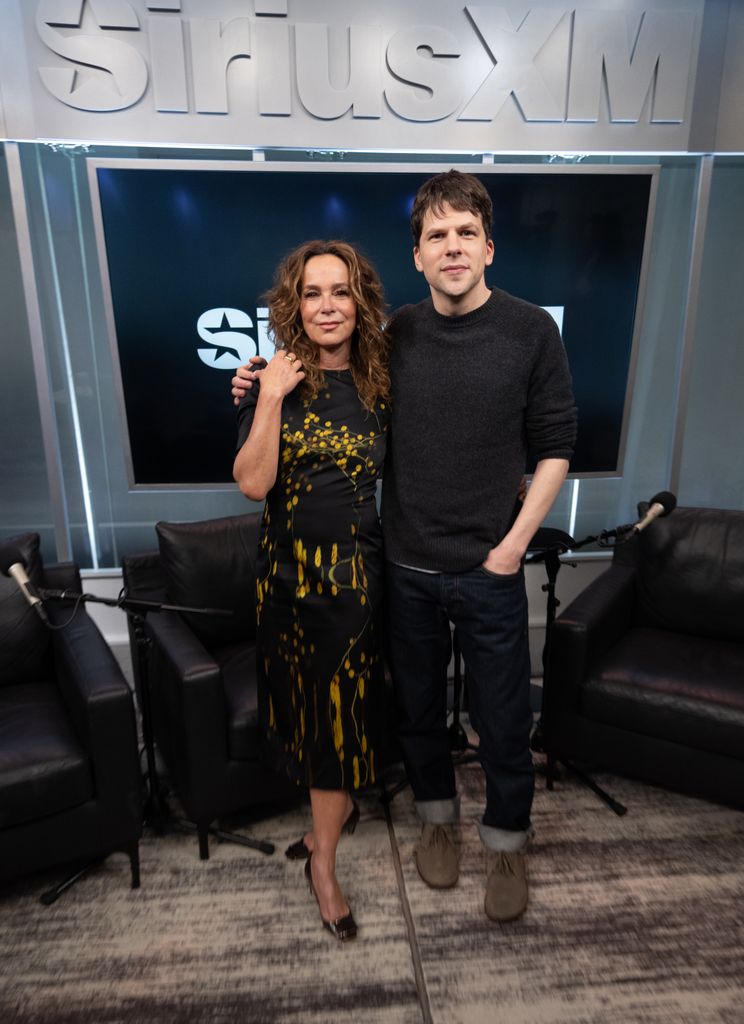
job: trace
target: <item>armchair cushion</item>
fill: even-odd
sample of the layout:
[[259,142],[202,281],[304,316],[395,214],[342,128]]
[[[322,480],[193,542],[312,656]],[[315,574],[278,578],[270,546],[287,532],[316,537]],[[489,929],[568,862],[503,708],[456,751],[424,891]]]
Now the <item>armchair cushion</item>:
[[36,682],[0,688],[0,821],[0,829],[32,820],[49,816],[84,803],[94,795],[89,762],[71,727],[57,688],[53,682]]
[[[27,602],[13,579],[0,574],[0,688],[24,682],[48,679],[53,675],[50,646],[50,634],[37,615]],[[31,583],[38,587],[44,585],[42,564],[39,551],[39,535],[34,532],[13,537],[13,549],[17,549]]]
[[588,718],[699,750],[722,753],[732,757],[741,757],[744,731],[744,648],[738,644],[682,635],[654,629],[633,628],[595,663],[582,689],[580,712]]
[[193,614],[184,616],[195,634],[208,649],[254,639],[256,630],[255,593],[255,571],[259,517],[256,513],[200,522],[182,523],[159,522],[156,526],[167,597],[171,603],[191,607],[207,607],[227,609],[235,613],[229,617],[210,616]]

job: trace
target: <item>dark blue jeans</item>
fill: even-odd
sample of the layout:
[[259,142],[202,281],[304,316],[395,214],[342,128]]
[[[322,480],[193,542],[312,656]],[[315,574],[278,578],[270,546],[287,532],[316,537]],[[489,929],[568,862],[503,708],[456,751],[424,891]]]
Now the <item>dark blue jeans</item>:
[[486,805],[482,824],[498,829],[528,831],[535,782],[529,743],[531,724],[527,602],[523,571],[501,577],[478,567],[463,573],[428,574],[387,563],[388,644],[398,711],[398,729],[407,771],[416,801],[445,800],[456,797],[456,787],[446,719],[447,670],[450,654],[450,621],[456,626],[467,673],[470,719],[479,739],[479,757],[486,776]]

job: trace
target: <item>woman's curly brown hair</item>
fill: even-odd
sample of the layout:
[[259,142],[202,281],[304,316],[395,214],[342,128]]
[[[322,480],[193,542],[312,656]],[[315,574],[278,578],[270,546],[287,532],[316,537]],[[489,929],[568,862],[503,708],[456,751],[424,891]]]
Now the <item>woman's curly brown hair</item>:
[[300,312],[303,274],[306,263],[315,256],[332,255],[342,260],[348,268],[351,294],[356,304],[356,324],[350,352],[350,367],[362,404],[371,411],[377,403],[390,398],[389,343],[383,331],[385,303],[382,285],[373,265],[351,245],[341,240],[313,240],[298,246],[283,259],[277,268],[273,287],[267,292],[264,300],[269,308],[268,326],[274,337],[276,348],[292,351],[302,360],[302,368],[306,376],[300,386],[305,396],[315,398],[325,378],[319,364],[319,348],[304,334]]

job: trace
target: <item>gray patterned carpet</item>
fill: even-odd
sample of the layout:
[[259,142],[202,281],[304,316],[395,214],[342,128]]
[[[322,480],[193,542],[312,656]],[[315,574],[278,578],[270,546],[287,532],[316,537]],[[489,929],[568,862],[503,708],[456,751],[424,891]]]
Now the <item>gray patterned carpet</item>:
[[271,858],[230,844],[214,844],[211,860],[200,862],[193,837],[148,835],[142,842],[142,889],[129,890],[127,859],[115,855],[48,909],[37,898],[55,876],[35,877],[0,890],[0,1023],[5,1024],[174,1024],[182,1022],[322,1024],[349,1022],[368,1024],[501,1024],[744,1024],[744,814],[616,778],[602,780],[630,810],[620,819],[578,783],[568,778],[549,794],[539,778],[534,817],[536,831],[530,858],[531,904],[523,920],[503,927],[490,923],[482,913],[484,865],[473,822],[483,794],[479,768],[459,769],[464,815],[462,876],[454,891],[435,893],[423,886],[410,859],[417,831],[410,795],[404,791],[392,803],[390,824],[375,797],[364,799],[358,832],[342,841],[338,869],[361,930],[357,942],[342,947],[320,928],[316,906],[305,885],[300,864],[288,862],[280,851],[306,827],[302,809],[248,827],[247,832],[275,840],[278,852]]

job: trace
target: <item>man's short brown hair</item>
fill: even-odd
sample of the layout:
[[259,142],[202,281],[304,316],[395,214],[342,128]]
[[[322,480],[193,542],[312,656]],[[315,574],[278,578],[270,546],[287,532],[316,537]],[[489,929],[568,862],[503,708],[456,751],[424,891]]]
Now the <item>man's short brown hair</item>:
[[419,246],[425,214],[431,209],[438,214],[442,212],[446,202],[455,210],[472,212],[481,218],[487,241],[491,239],[493,211],[491,198],[483,183],[473,175],[452,169],[436,175],[424,182],[416,194],[410,218],[410,224],[415,246]]

